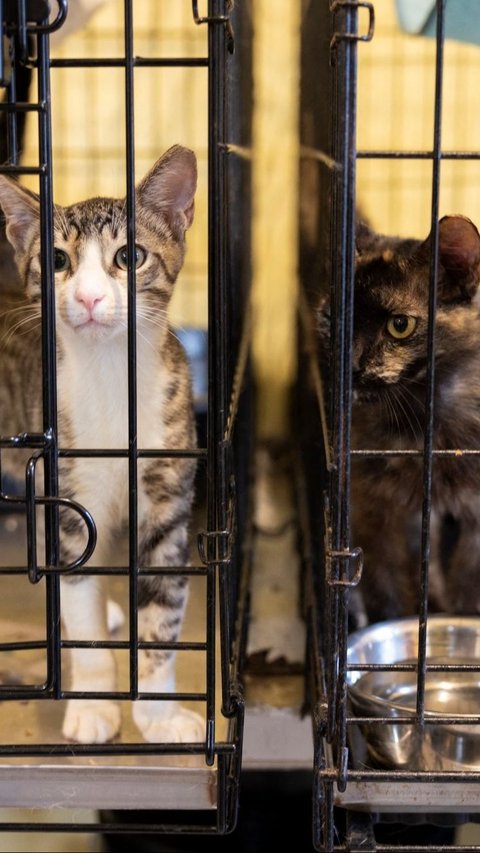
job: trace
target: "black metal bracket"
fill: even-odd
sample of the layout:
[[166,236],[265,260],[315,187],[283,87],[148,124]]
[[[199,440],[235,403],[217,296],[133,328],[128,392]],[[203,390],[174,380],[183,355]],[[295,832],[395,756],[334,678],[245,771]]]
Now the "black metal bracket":
[[[363,569],[363,550],[359,547],[355,547],[351,549],[335,550],[328,548],[326,550],[326,578],[327,582],[330,587],[345,588],[353,588],[357,586],[361,580]],[[347,572],[350,565],[354,566],[353,575],[348,579],[340,579],[332,576],[331,567],[332,560],[341,560],[346,562],[347,566]]]
[[32,46],[31,35],[41,33],[52,33],[61,27],[66,18],[68,10],[68,0],[56,0],[58,11],[54,19],[49,21],[50,4],[45,0],[0,0],[0,87],[4,88],[9,85],[11,79],[12,51],[15,56],[15,61],[24,66],[30,64]]
[[[23,433],[10,437],[0,437],[0,448],[18,448],[33,449],[38,451],[31,456],[26,465],[25,484],[25,495],[7,495],[0,489],[0,503],[12,504],[25,506],[27,522],[27,563],[29,580],[33,583],[37,583],[44,575],[53,573],[64,574],[74,571],[86,563],[91,557],[95,549],[97,538],[97,532],[94,518],[87,509],[75,500],[55,495],[36,495],[36,467],[39,459],[43,458],[45,452],[51,449],[54,444],[54,436],[50,430],[43,433]],[[37,540],[36,507],[40,505],[61,506],[79,514],[85,523],[87,534],[87,543],[81,555],[69,564],[62,566],[53,566],[39,567],[37,557]]]
[[[36,466],[39,459],[43,457],[42,452],[38,452],[28,460],[26,468],[26,492],[25,501],[27,517],[27,563],[29,580],[34,584],[38,582],[43,575],[55,573],[60,574],[66,574],[79,568],[87,562],[93,554],[97,539],[97,531],[93,517],[88,510],[75,500],[58,496],[37,496],[35,492]],[[87,532],[87,543],[81,555],[70,563],[63,566],[48,566],[43,568],[39,568],[37,559],[36,508],[39,505],[63,506],[79,514],[85,523]]]
[[[215,564],[227,564],[231,559],[232,550],[231,535],[231,529],[223,529],[225,530],[204,531],[200,532],[197,537],[197,542],[198,550],[201,561],[204,565]],[[211,552],[215,555],[211,560],[209,556]],[[221,553],[226,555],[220,558],[217,555]]]
[[363,34],[346,32],[334,32],[330,44],[330,49],[335,49],[339,41],[370,42],[374,36],[375,22],[375,12],[373,4],[367,0],[334,0],[330,7],[330,11],[334,14],[340,10],[348,9],[356,11],[361,8],[365,8],[368,12],[368,28],[367,33]]
[[192,0],[192,11],[194,22],[198,25],[205,24],[214,25],[221,24],[224,26],[226,35],[227,47],[229,53],[233,54],[234,50],[234,33],[230,18],[230,12],[233,8],[234,3],[233,0],[227,0],[226,5],[227,14],[223,15],[210,15],[204,16],[200,15],[198,7],[198,0]]

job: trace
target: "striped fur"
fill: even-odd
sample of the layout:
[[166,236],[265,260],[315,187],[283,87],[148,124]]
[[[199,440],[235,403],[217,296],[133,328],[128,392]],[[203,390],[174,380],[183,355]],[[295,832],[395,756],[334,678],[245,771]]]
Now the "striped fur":
[[[59,447],[112,449],[128,447],[127,272],[119,260],[127,242],[125,200],[97,198],[64,208],[55,207],[54,236],[58,269],[55,273]],[[136,240],[140,260],[137,270],[137,428],[138,448],[194,449],[196,442],[189,370],[183,350],[168,325],[167,308],[185,253],[185,232],[192,222],[197,168],[193,152],[176,145],[159,160],[136,189]],[[1,435],[41,429],[40,308],[40,251],[38,198],[4,176],[0,180],[0,200],[7,222],[7,233],[26,289],[18,305],[7,306],[3,314],[0,390]],[[183,457],[174,459],[140,458],[138,465],[139,562],[141,566],[184,566],[189,562],[188,533],[196,461]],[[60,464],[60,494],[74,498],[92,512],[99,533],[93,565],[111,565],[116,540],[128,524],[128,463],[126,459],[63,459]],[[172,642],[178,639],[187,598],[187,579],[181,574],[139,579],[139,639]],[[63,633],[73,640],[108,639],[106,612],[100,579],[86,575],[61,581]],[[134,702],[133,716],[145,739],[152,741],[201,739],[202,719],[174,702],[149,699]],[[102,698],[69,701],[63,727],[65,737],[82,742],[104,742],[114,737],[120,729],[119,704]],[[107,691],[115,688],[114,661],[110,650],[75,649],[71,656],[71,689]],[[174,689],[174,656],[170,651],[139,651],[139,692],[164,692]],[[66,564],[77,557],[86,543],[83,523],[72,512],[61,512],[61,560]],[[21,475],[25,461],[16,450],[2,453],[2,468]]]

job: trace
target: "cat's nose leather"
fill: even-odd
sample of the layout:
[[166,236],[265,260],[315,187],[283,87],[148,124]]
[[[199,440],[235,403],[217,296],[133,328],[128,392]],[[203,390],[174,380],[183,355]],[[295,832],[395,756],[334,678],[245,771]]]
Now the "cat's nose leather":
[[77,292],[75,295],[75,300],[85,306],[88,311],[91,316],[95,307],[99,303],[105,298],[105,294],[99,295],[88,293]]

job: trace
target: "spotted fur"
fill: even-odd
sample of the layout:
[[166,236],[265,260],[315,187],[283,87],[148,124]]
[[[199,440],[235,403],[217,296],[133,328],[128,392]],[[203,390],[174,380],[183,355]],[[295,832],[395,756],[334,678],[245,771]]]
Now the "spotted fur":
[[[58,265],[67,264],[55,273],[59,447],[111,449],[128,447],[127,270],[119,262],[119,253],[127,244],[126,200],[96,198],[67,207],[54,207],[54,236]],[[167,322],[167,307],[185,255],[185,232],[192,222],[197,167],[193,152],[176,145],[160,159],[136,188],[136,241],[140,260],[136,273],[137,301],[137,394],[138,448],[193,449],[196,445],[190,375],[185,355]],[[0,397],[1,434],[42,430],[40,335],[41,265],[38,198],[4,176],[0,180],[0,200],[7,222],[7,231],[24,284],[22,299],[3,313]],[[185,567],[189,558],[188,529],[191,513],[195,460],[184,457],[158,459],[145,457],[138,461],[138,512],[139,564],[143,567]],[[110,566],[118,537],[128,524],[128,460],[120,458],[69,458],[60,460],[60,494],[76,499],[92,513],[99,533],[93,564]],[[173,642],[178,639],[189,589],[185,575],[178,574],[141,577],[138,586],[140,641]],[[64,632],[71,640],[107,640],[106,612],[99,578],[86,575],[62,579],[61,598]],[[201,718],[171,701],[147,699],[134,702],[133,717],[147,741],[198,740],[204,736]],[[63,730],[66,737],[83,742],[103,742],[117,735],[121,721],[118,703],[100,698],[93,700],[69,700]],[[114,661],[110,650],[77,649],[71,654],[72,690],[107,691],[115,689]],[[174,654],[170,651],[146,649],[138,652],[140,693],[168,692],[174,689]],[[72,512],[61,510],[61,559],[65,565],[81,554],[87,540],[83,524]],[[2,468],[18,475],[24,464],[17,451],[2,452]]]
[[[354,301],[352,445],[358,449],[395,450],[411,449],[424,451],[428,316],[431,242],[384,237],[363,226],[359,229]],[[423,484],[423,459],[416,456],[354,459],[352,465],[352,542],[364,550],[365,564],[361,587],[369,621],[418,613],[420,597],[420,536]],[[434,448],[441,450],[480,449],[480,319],[476,302],[479,281],[480,235],[471,221],[461,216],[443,218],[439,224],[434,403]],[[433,461],[430,572],[429,588],[431,609],[463,614],[480,612],[480,459],[458,453],[452,458],[437,458]],[[414,317],[414,331],[403,338],[394,338],[387,327],[391,317]],[[326,302],[320,312],[319,326],[325,339],[329,310]],[[445,540],[445,520],[454,521],[448,528],[456,534]]]

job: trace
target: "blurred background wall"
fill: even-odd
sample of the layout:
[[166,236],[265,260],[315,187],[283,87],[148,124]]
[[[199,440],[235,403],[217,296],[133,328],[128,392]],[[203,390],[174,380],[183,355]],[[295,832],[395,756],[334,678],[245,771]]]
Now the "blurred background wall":
[[[289,0],[236,0],[251,7],[254,26],[253,215],[252,221],[254,334],[253,351],[258,390],[258,424],[261,435],[285,436],[289,429],[289,389],[295,377],[295,305],[297,286],[297,238],[299,33],[302,3]],[[196,150],[199,164],[199,184],[194,225],[189,233],[187,260],[173,300],[171,316],[176,325],[207,327],[207,69],[137,68],[135,74],[136,171],[139,179],[167,147],[178,141]],[[376,30],[373,42],[359,45],[358,149],[431,150],[433,137],[434,41],[429,37],[408,35],[400,29],[394,0],[382,0],[376,4]],[[53,69],[55,201],[65,204],[93,195],[124,195],[125,189],[124,93],[122,69]],[[415,160],[358,160],[358,200],[375,227],[382,232],[423,237],[429,233],[431,162]],[[442,145],[448,150],[480,148],[480,47],[448,38],[445,45],[445,80]],[[193,25],[191,0],[135,0],[135,53],[144,56],[205,56],[207,27]],[[105,0],[80,31],[52,41],[53,56],[121,57],[123,50],[123,0]],[[440,213],[464,213],[480,224],[480,165],[479,161],[442,162]],[[25,162],[36,160],[36,118],[31,114]]]

